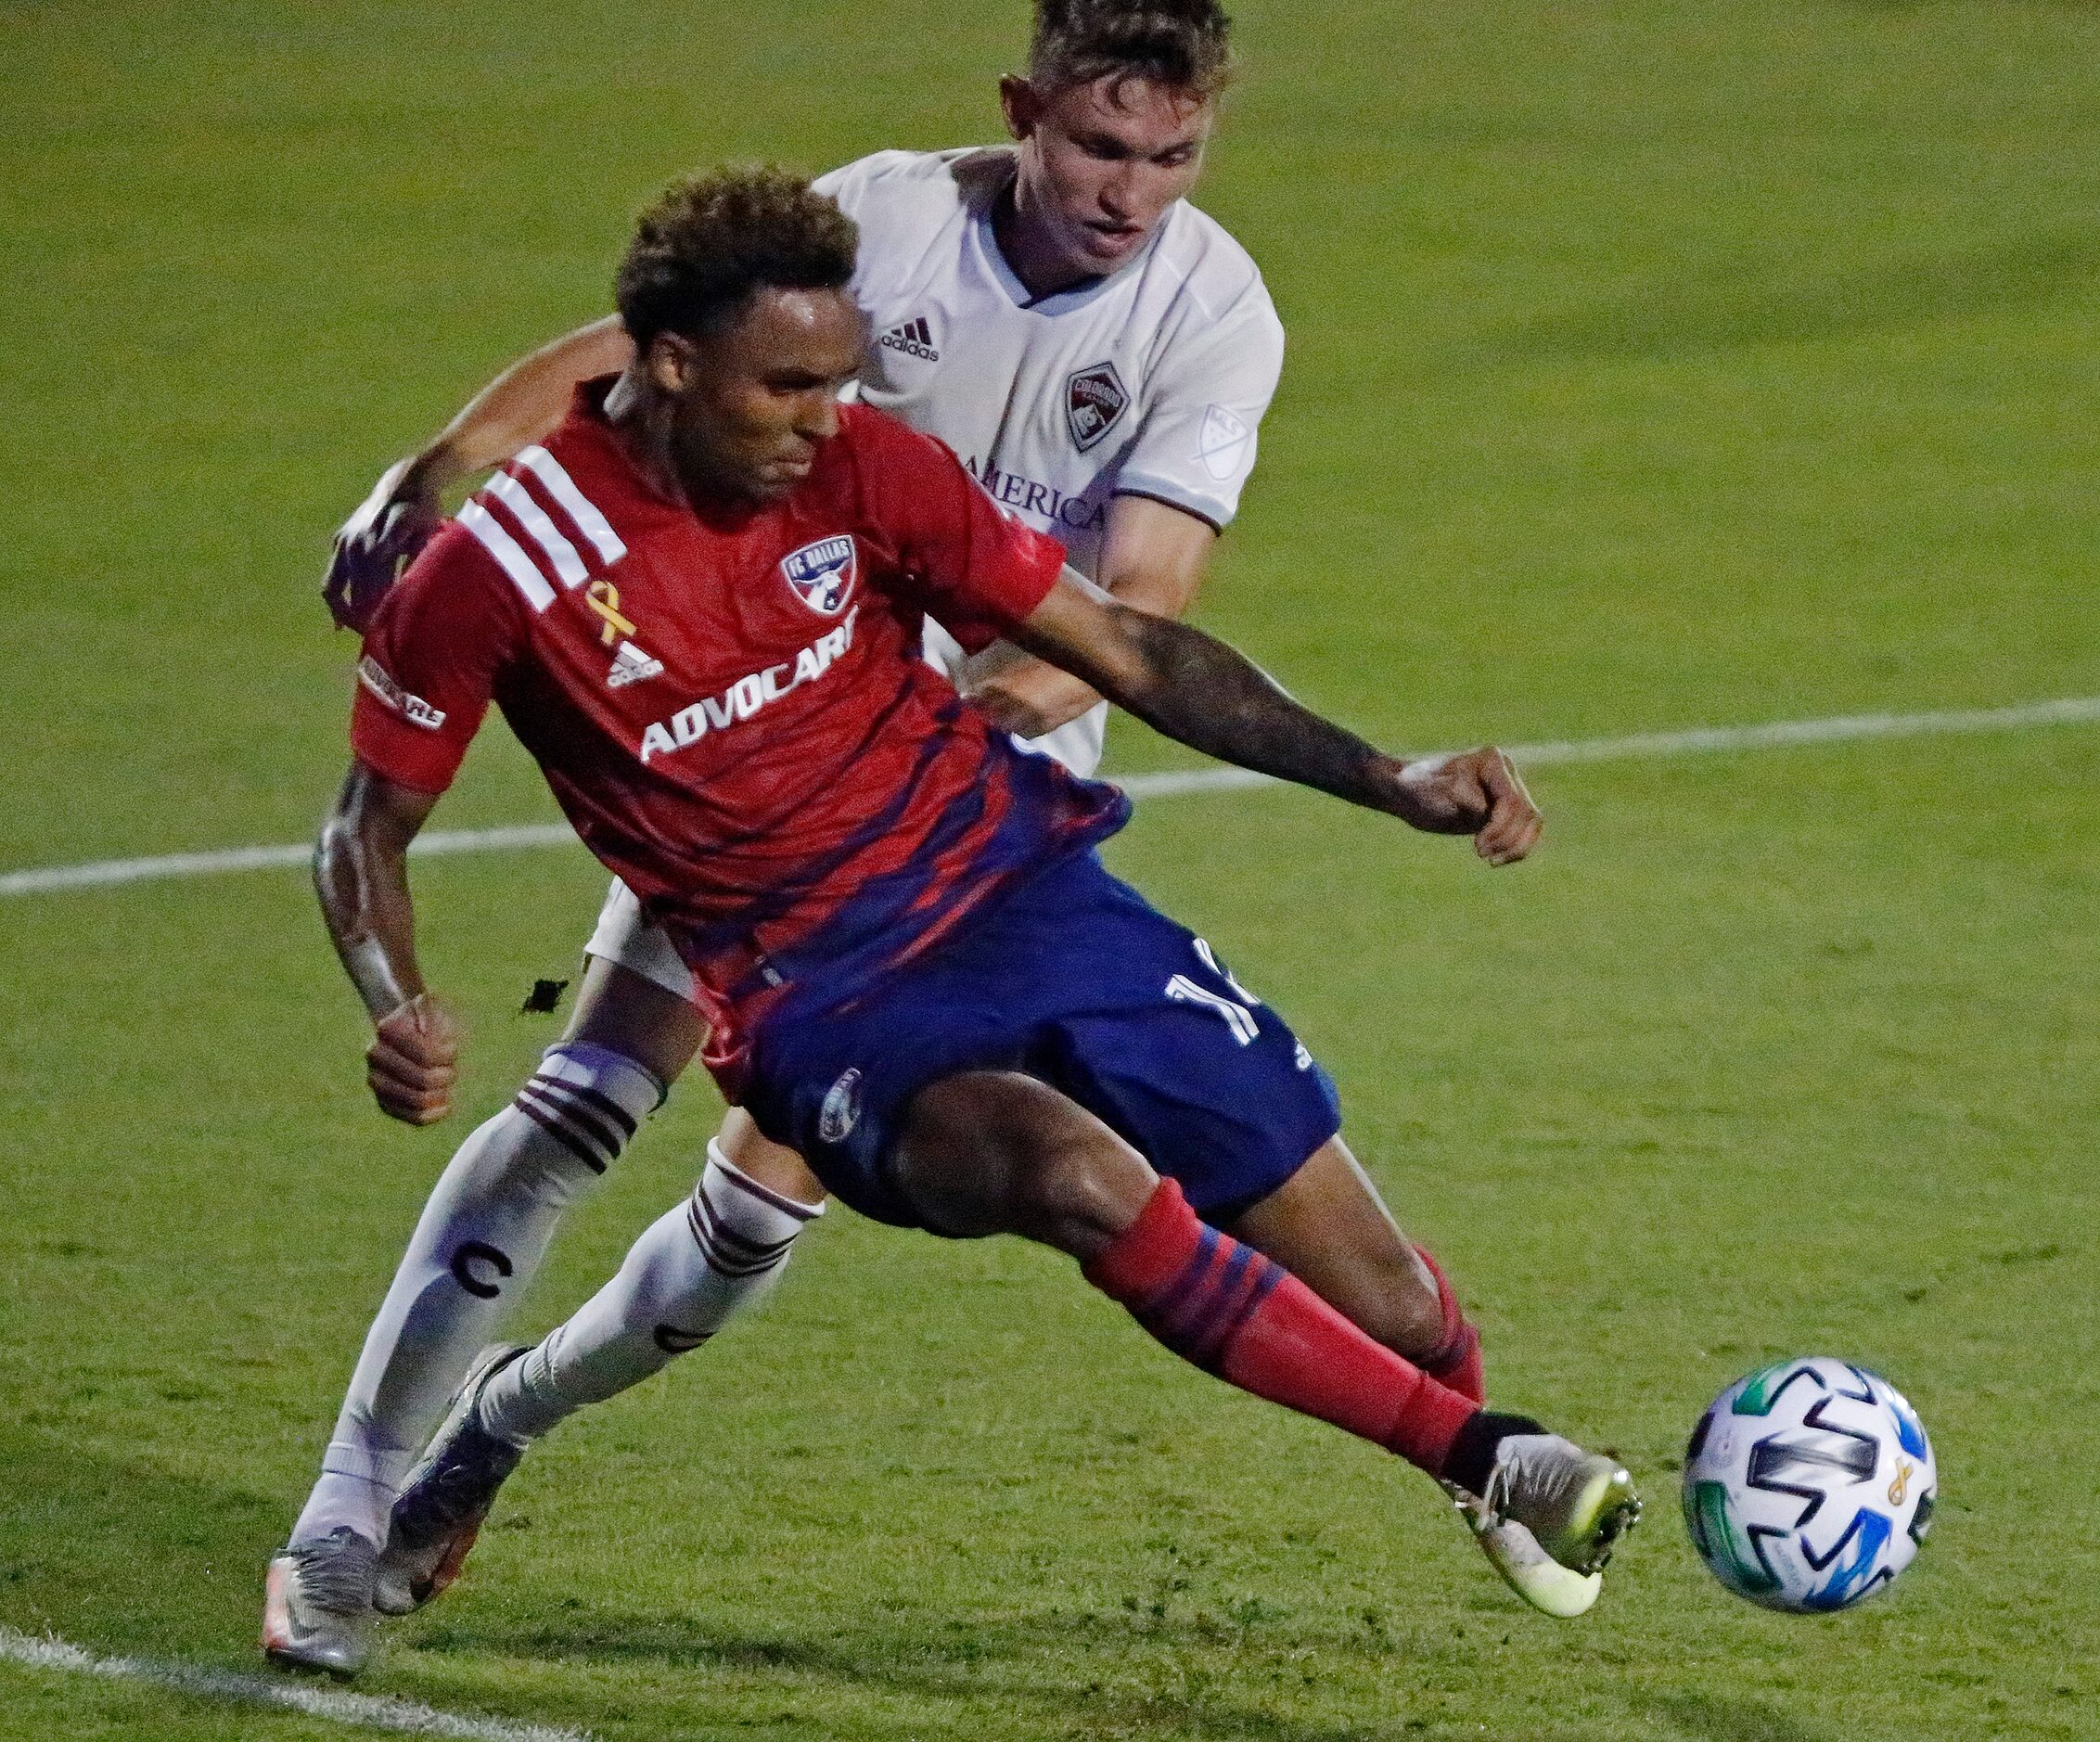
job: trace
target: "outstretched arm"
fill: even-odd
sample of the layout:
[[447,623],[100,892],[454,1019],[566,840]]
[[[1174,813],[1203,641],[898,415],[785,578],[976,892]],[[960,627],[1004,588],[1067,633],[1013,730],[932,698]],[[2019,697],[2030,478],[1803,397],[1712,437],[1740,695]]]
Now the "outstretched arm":
[[1212,757],[1322,790],[1432,832],[1474,835],[1480,857],[1498,866],[1525,857],[1540,836],[1542,820],[1506,757],[1493,748],[1406,762],[1389,756],[1298,703],[1242,655],[1197,629],[1123,606],[1069,569],[1012,638],[1018,645],[1079,677],[1157,730]]
[[458,1031],[454,1018],[427,991],[415,955],[412,904],[405,866],[406,851],[436,803],[436,797],[388,781],[360,761],[354,762],[316,843],[313,872],[323,916],[343,966],[375,1022],[375,1039],[366,1055],[370,1088],[383,1111],[412,1125],[434,1122],[451,1112],[450,1091],[457,1074]]
[[323,595],[339,625],[362,629],[404,562],[426,543],[441,520],[442,491],[463,479],[501,465],[559,424],[578,382],[625,368],[633,356],[632,343],[614,314],[578,329],[515,362],[473,397],[424,449],[391,465],[337,535]]

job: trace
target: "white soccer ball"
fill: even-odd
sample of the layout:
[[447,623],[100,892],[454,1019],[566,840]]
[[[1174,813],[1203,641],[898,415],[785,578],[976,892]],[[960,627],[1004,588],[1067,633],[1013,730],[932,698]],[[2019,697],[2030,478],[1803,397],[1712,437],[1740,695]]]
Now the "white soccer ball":
[[1881,1377],[1841,1360],[1815,1357],[1770,1364],[1726,1388],[1705,1413],[1691,1437],[1684,1477],[1683,1507],[1690,1536],[1709,1569],[1731,1592],[1766,1607],[1792,1612],[1828,1612],[1849,1607],[1888,1585],[1913,1560],[1929,1528],[1937,1493],[1936,1466],[1927,1437],[1909,1402]]

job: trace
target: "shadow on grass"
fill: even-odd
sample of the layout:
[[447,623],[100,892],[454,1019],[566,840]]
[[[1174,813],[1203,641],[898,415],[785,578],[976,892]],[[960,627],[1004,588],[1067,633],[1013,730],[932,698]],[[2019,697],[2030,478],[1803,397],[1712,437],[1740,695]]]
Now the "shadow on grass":
[[1657,1715],[1700,1742],[1835,1742],[1835,1733],[1822,1727],[1806,1724],[1761,1699],[1727,1697],[1705,1694],[1661,1695],[1646,1702]]
[[[51,1633],[100,1654],[166,1659],[208,1668],[265,1673],[258,1644],[263,1567],[292,1519],[298,1496],[257,1494],[169,1474],[144,1457],[132,1462],[69,1443],[56,1433],[16,1423],[0,1428],[0,1622],[33,1635]],[[586,1692],[532,1695],[531,1719],[588,1726],[596,1715]],[[457,1688],[390,1672],[383,1661],[357,1691],[455,1701]],[[476,1692],[474,1703],[501,1709],[519,1701]],[[208,1692],[168,1695],[169,1698],[219,1704]]]
[[[768,1676],[928,1703],[924,1734],[973,1735],[991,1712],[1044,1735],[1201,1736],[1234,1742],[1417,1742],[1458,1723],[1448,1699],[1412,1691],[1409,1645],[1374,1621],[1356,1631],[1308,1631],[1184,1613],[1049,1612],[1017,1617],[938,1619],[927,1624],[823,1614],[805,1630],[775,1633],[659,1614],[557,1612],[530,1627],[432,1616],[400,1630],[405,1659],[381,1659],[359,1690],[455,1701],[477,1656],[556,1666],[621,1667]],[[92,1649],[254,1670],[262,1568],[289,1518],[289,1501],[188,1479],[67,1442],[58,1434],[18,1424],[0,1428],[0,1621],[33,1634],[49,1631]],[[519,1708],[541,1722],[601,1723],[602,1677],[492,1698],[485,1676],[468,1674],[474,1704]],[[1292,1715],[1326,1675],[1345,1667],[1352,1679],[1381,1689],[1377,1710],[1347,1717]],[[1690,1732],[1727,1742],[1822,1742],[1799,1730],[1716,1723]],[[1526,1742],[1597,1742],[1608,1728],[1527,1729]],[[842,1728],[864,1735],[865,1712],[841,1716]]]
[[183,1478],[82,1448],[32,1426],[0,1426],[0,1620],[28,1632],[54,1631],[80,1644],[119,1650],[162,1651],[204,1641],[221,1648],[255,1632],[263,1561],[281,1537],[289,1517],[287,1502]]
[[[1410,1742],[1463,1725],[1443,1698],[1412,1699],[1407,1690],[1408,1653],[1380,1631],[1343,1633],[1247,1629],[1206,1619],[1061,1612],[907,1628],[839,1625],[836,1613],[808,1633],[762,1634],[691,1619],[599,1613],[561,1625],[512,1628],[485,1624],[436,1624],[414,1643],[430,1654],[491,1653],[544,1662],[647,1666],[668,1672],[765,1673],[948,1707],[940,1720],[927,1713],[925,1735],[970,1734],[988,1710],[1039,1718],[1044,1735],[1197,1736],[1252,1742]],[[1382,1710],[1345,1719],[1298,1718],[1266,1707],[1261,1691],[1273,1686],[1276,1704],[1287,1706],[1343,1658],[1366,1679],[1382,1683]],[[1569,1729],[1526,1727],[1526,1742],[1593,1742],[1616,1731],[1593,1725]]]

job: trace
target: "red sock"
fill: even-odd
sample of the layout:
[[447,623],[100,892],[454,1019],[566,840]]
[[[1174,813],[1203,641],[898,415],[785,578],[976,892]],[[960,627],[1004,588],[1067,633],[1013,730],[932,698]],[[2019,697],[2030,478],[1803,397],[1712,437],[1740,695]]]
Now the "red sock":
[[1434,1475],[1440,1473],[1463,1426],[1478,1413],[1476,1404],[1372,1339],[1278,1264],[1197,1219],[1173,1180],[1163,1180],[1133,1225],[1084,1270],[1087,1279],[1125,1307],[1152,1336],[1191,1363],[1253,1394],[1322,1419],[1391,1450]]
[[1438,1262],[1428,1249],[1417,1245],[1414,1249],[1433,1276],[1438,1288],[1443,1326],[1442,1338],[1438,1349],[1419,1363],[1425,1372],[1446,1386],[1483,1406],[1487,1401],[1479,1330],[1466,1320],[1456,1295]]

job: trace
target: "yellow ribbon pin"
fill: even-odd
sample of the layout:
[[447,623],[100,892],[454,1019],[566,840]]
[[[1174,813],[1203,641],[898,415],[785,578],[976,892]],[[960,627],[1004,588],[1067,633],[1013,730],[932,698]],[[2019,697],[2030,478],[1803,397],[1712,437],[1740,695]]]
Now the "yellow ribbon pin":
[[586,591],[586,603],[602,619],[601,638],[604,646],[612,647],[621,635],[634,635],[636,626],[619,612],[619,592],[608,580],[599,579],[592,582]]

